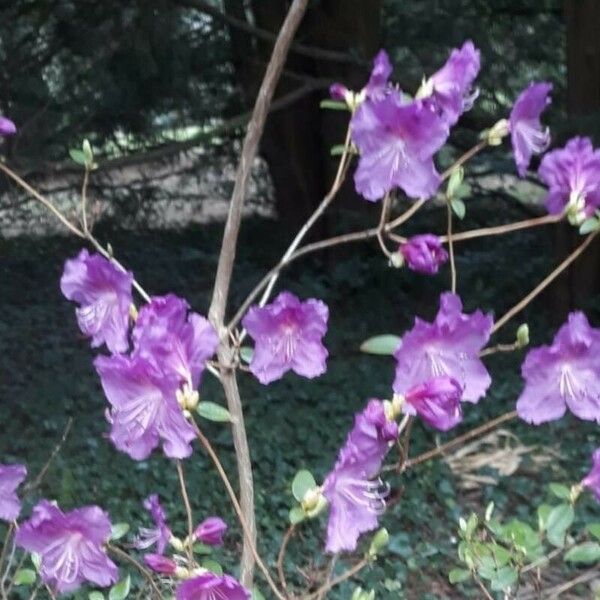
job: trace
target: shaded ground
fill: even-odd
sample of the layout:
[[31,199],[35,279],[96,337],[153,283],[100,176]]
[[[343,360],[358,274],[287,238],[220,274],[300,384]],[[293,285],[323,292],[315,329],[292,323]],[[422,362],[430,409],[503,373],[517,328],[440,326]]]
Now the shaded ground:
[[[115,521],[128,521],[134,529],[147,522],[140,501],[153,491],[170,500],[168,508],[173,523],[184,523],[175,473],[160,455],[138,464],[115,451],[105,439],[104,399],[91,364],[93,354],[77,330],[72,306],[61,297],[58,282],[64,260],[77,252],[78,246],[72,239],[52,238],[34,240],[18,238],[0,243],[0,424],[0,456],[3,462],[25,461],[34,474],[46,459],[70,415],[76,420],[73,432],[38,492],[68,507],[92,502],[104,505]],[[292,501],[289,486],[294,473],[305,466],[321,478],[331,466],[351,424],[353,414],[370,396],[388,397],[393,373],[393,360],[362,355],[356,349],[364,338],[383,332],[403,333],[416,314],[429,318],[436,312],[438,294],[446,288],[448,272],[432,279],[389,269],[374,244],[363,244],[326,257],[320,256],[297,265],[286,274],[281,284],[304,296],[318,296],[329,304],[332,316],[326,341],[331,353],[328,373],[312,383],[291,375],[265,388],[245,374],[240,375],[257,482],[258,525],[261,533],[261,551],[273,561]],[[556,424],[533,429],[516,422],[508,426],[524,444],[541,445],[536,453],[547,454],[550,446],[560,455],[543,469],[526,457],[515,475],[506,480],[489,467],[480,472],[497,480],[465,493],[444,461],[430,462],[391,482],[396,503],[382,520],[392,535],[389,553],[359,579],[363,585],[376,587],[379,598],[425,599],[479,597],[472,588],[454,589],[446,583],[446,574],[456,563],[455,533],[458,516],[493,499],[500,514],[529,518],[531,504],[546,496],[546,482],[578,480],[587,468],[590,453],[597,443],[596,427],[566,418]],[[154,294],[172,292],[185,296],[198,311],[206,313],[219,244],[220,226],[211,225],[175,233],[98,231],[99,238],[111,241],[116,254]],[[497,316],[520,298],[553,262],[550,228],[515,236],[465,244],[458,248],[459,289],[468,308],[496,309]],[[495,380],[489,396],[476,407],[468,408],[464,425],[448,436],[438,436],[420,425],[415,426],[411,453],[417,453],[478,423],[511,409],[521,386],[518,370],[523,354],[488,358]],[[283,235],[272,221],[255,221],[244,224],[232,304],[238,304],[283,247]],[[186,465],[196,519],[217,511],[233,522],[222,488],[200,451]],[[323,535],[323,521],[308,524],[290,548],[290,564],[320,567],[322,559],[312,550]],[[534,342],[547,341],[553,333],[543,299],[536,302],[521,319],[503,330],[496,341],[512,341],[517,324],[528,319]],[[469,227],[523,218],[523,212],[498,201],[469,205]],[[227,428],[207,424],[206,429],[226,462],[231,463],[232,443]],[[443,228],[444,213],[434,208],[415,222],[415,230]],[[221,397],[215,382],[206,376],[202,397],[220,402]],[[239,537],[235,532],[229,536],[224,557],[233,565]],[[348,599],[352,590],[349,585],[330,597]],[[350,215],[345,226],[359,228]]]

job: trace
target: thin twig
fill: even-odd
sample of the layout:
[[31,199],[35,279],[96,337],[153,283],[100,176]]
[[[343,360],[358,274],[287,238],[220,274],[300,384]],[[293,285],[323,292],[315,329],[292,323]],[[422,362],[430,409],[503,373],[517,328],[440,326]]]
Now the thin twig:
[[382,204],[381,214],[379,223],[377,229],[377,239],[380,247],[385,256],[389,259],[392,257],[392,253],[388,249],[385,242],[384,237],[385,231],[385,227],[390,206],[391,198],[391,192],[388,192],[384,197]]
[[451,289],[452,293],[456,293],[457,277],[454,253],[454,249],[452,233],[453,212],[450,200],[448,199],[446,203],[447,205],[447,237],[450,261],[451,281]]
[[150,571],[147,570],[140,562],[118,547],[110,544],[106,544],[107,549],[118,557],[134,566],[146,579],[160,600],[163,600],[163,596],[161,591],[158,587]]
[[493,596],[491,595],[481,580],[476,574],[473,575],[474,579],[482,591],[482,592],[487,600],[494,600]]
[[388,223],[385,227],[386,232],[398,227],[407,221],[425,204],[426,200],[420,199],[413,204],[402,214],[393,220]]
[[[335,554],[331,557],[324,584],[330,583],[334,572],[338,556],[339,555]],[[328,589],[323,589],[322,593],[318,596],[316,600],[324,600],[330,588],[326,588]]]
[[[15,523],[11,522],[8,526],[7,531],[0,554],[0,572],[1,574],[4,565],[4,561],[9,547],[9,543],[12,542],[12,535],[15,529]],[[7,597],[4,588],[4,577],[0,583],[0,591],[4,600]],[[7,569],[8,571],[10,568],[10,564],[8,564]]]
[[191,569],[194,563],[192,545],[193,547],[193,514],[187,490],[183,468],[181,461],[177,459],[176,463],[178,476],[180,484],[181,493],[186,513],[188,529],[188,542],[186,546],[186,551],[190,567]]
[[285,575],[284,563],[287,550],[289,543],[295,532],[296,526],[292,524],[288,528],[283,536],[276,564],[280,584],[285,593],[289,595],[287,583]]
[[322,593],[326,592],[360,572],[363,568],[369,564],[369,561],[365,558],[364,558],[351,568],[339,576],[324,584],[314,592],[306,596],[303,600],[312,600],[318,598]]
[[442,181],[450,177],[453,171],[467,162],[482,150],[486,148],[488,144],[487,140],[482,140],[462,155],[445,171],[441,174]]
[[479,357],[483,357],[491,355],[498,353],[502,353],[511,352],[521,348],[521,344],[517,341],[510,344],[498,344],[492,347],[485,348],[479,352]]
[[492,329],[492,333],[497,331],[524,308],[542,291],[568,267],[572,263],[580,256],[591,243],[599,232],[593,232],[564,260],[539,284],[520,301],[502,316],[494,325]]

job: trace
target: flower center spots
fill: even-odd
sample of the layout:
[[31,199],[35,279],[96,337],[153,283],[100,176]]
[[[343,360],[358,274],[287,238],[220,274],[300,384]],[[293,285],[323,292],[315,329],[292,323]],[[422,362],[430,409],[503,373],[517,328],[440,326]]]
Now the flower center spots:
[[534,119],[525,119],[523,120],[519,120],[517,124],[517,131],[524,139],[534,153],[540,153],[544,151],[548,145],[550,140],[548,129],[541,129]]
[[574,376],[571,369],[568,365],[562,366],[559,385],[560,395],[566,400],[567,398],[571,399],[575,398],[578,391],[577,381]]
[[52,542],[45,550],[44,555],[46,563],[45,571],[49,573],[52,577],[67,584],[70,584],[76,581],[80,571],[79,546],[83,539],[82,533],[76,532],[72,532],[64,536],[59,538]]
[[384,483],[381,479],[373,480],[366,480],[355,478],[345,478],[339,489],[340,495],[354,505],[363,507],[370,512],[379,515],[383,513],[386,505],[385,500],[389,494],[390,489],[389,485]]

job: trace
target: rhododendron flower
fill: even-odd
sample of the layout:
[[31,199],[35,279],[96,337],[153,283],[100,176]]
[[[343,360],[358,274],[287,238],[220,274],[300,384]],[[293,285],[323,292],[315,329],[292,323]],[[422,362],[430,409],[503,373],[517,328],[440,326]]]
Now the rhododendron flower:
[[165,575],[174,575],[177,569],[177,564],[173,560],[159,554],[145,554],[143,558],[144,562],[150,569],[157,573]]
[[239,582],[229,575],[217,575],[208,572],[183,582],[177,587],[176,596],[176,600],[249,600],[250,594]]
[[440,266],[448,260],[448,255],[441,242],[439,237],[431,234],[415,235],[399,246],[399,251],[405,260],[408,267],[412,270],[421,273],[432,275],[437,273]]
[[194,539],[195,539],[207,545],[214,546],[223,545],[223,538],[228,528],[227,524],[219,517],[209,517],[200,523],[194,531]]
[[386,417],[383,402],[372,398],[364,410],[356,415],[354,426],[340,452],[333,470],[327,477],[323,485],[323,493],[330,506],[327,536],[326,551],[333,553],[356,550],[359,535],[377,528],[379,517],[385,508],[385,499],[388,489],[377,479],[382,463],[398,433],[397,424]]
[[139,355],[150,361],[167,375],[177,377],[182,384],[186,383],[193,389],[199,385],[201,375],[206,365],[207,360],[211,358],[215,352],[218,344],[218,336],[208,320],[196,313],[188,313],[189,306],[186,301],[171,294],[163,297],[153,297],[149,303],[140,309],[132,334],[134,345],[133,356]]
[[445,65],[427,80],[421,87],[417,95],[420,98],[429,98],[429,103],[440,116],[450,125],[454,125],[462,114],[470,109],[478,95],[478,91],[471,88],[480,70],[480,51],[476,49],[472,41],[466,41],[460,49],[453,49]]
[[111,352],[118,353],[128,351],[128,333],[129,313],[132,302],[132,286],[133,278],[131,273],[121,271],[111,262],[98,254],[90,254],[83,248],[76,258],[66,261],[60,283],[61,290],[64,296],[80,305],[76,312],[79,327],[85,335],[92,338],[91,345],[97,347],[105,343]]
[[109,540],[111,533],[111,525],[108,515],[97,506],[87,506],[63,513],[58,506],[46,500],[42,500],[34,507],[31,519],[20,525],[15,537],[16,545],[41,556],[40,574],[43,581],[60,593],[68,592],[76,589],[87,581],[97,586],[106,587],[117,581],[118,571],[116,566],[108,557],[103,546]]
[[410,198],[428,198],[435,194],[440,184],[440,177],[435,168],[433,156],[444,144],[448,136],[448,128],[444,121],[421,101],[405,102],[395,89],[380,99],[364,101],[355,112],[351,123],[353,140],[361,153],[354,179],[357,192],[370,201],[377,201],[395,187],[400,187]]
[[5,117],[0,116],[0,136],[10,136],[16,133],[17,129],[13,121]]
[[126,453],[135,460],[144,460],[161,441],[165,455],[171,458],[186,458],[193,452],[190,443],[195,437],[194,429],[186,420],[176,398],[176,393],[179,383],[176,378],[167,375],[156,367],[153,363],[140,356],[129,357],[115,355],[111,357],[100,356],[93,362],[101,379],[102,387],[111,407],[108,417],[111,424],[110,438],[116,448]]
[[440,376],[431,379],[410,389],[406,394],[403,406],[403,412],[407,414],[417,414],[427,423],[438,430],[446,431],[457,425],[462,419],[462,414],[460,402],[463,391],[462,387],[455,379],[445,376]]
[[27,468],[23,465],[6,465],[0,464],[0,519],[7,521],[15,521],[20,514],[21,504],[16,492],[17,487],[22,483],[27,474]]
[[540,115],[551,102],[549,95],[552,90],[552,85],[545,82],[531,83],[518,97],[511,111],[509,122],[513,151],[518,173],[522,178],[526,174],[532,155],[542,153],[548,146],[550,142],[550,135],[548,127],[543,127],[540,121]]
[[490,375],[477,355],[489,339],[493,323],[492,317],[484,314],[479,310],[471,314],[463,314],[461,298],[451,293],[443,293],[440,298],[440,309],[432,324],[416,318],[414,328],[403,336],[402,343],[394,354],[397,362],[393,388],[396,393],[404,395],[413,387],[425,383],[433,377],[446,376],[455,379],[463,389],[462,400],[475,403],[484,396],[491,383]]
[[565,413],[567,408],[580,419],[600,422],[600,330],[591,327],[585,315],[579,311],[570,314],[567,322],[559,330],[550,346],[543,346],[530,350],[522,366],[522,374],[525,380],[525,387],[517,402],[517,411],[520,417],[526,421],[537,425],[544,422],[560,419]]
[[600,448],[597,448],[593,454],[592,458],[593,464],[592,468],[585,478],[581,481],[581,485],[589,489],[596,497],[600,503]]
[[167,524],[166,514],[161,504],[157,494],[151,494],[144,502],[144,508],[149,511],[152,518],[155,524],[155,528],[140,528],[140,534],[135,542],[136,549],[146,549],[156,544],[158,554],[162,555],[173,534]]
[[241,323],[255,342],[254,353],[249,366],[251,371],[261,383],[267,384],[282,377],[287,371],[292,370],[299,375],[309,378],[313,378],[326,372],[326,361],[328,353],[321,341],[326,332],[329,313],[327,305],[316,299],[310,299],[303,302],[289,292],[281,292],[272,303],[262,307],[251,307]]
[[572,222],[580,222],[592,215],[600,206],[600,150],[594,150],[590,138],[577,137],[570,140],[564,148],[549,152],[543,157],[538,173],[542,181],[548,186],[549,190],[545,200],[547,210],[552,214],[560,214],[566,209]]

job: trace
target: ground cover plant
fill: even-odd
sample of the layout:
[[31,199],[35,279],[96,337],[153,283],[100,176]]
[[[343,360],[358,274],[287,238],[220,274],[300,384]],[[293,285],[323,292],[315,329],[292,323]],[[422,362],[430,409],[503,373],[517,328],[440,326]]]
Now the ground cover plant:
[[[433,159],[458,119],[476,100],[480,53],[469,40],[451,52],[446,64],[409,97],[389,80],[391,66],[384,50],[376,56],[370,81],[357,93],[335,83],[323,108],[348,111],[347,140],[332,151],[341,157],[332,189],[271,270],[255,285],[236,280],[233,269],[245,188],[267,109],[287,50],[306,3],[296,1],[280,33],[245,140],[220,253],[216,262],[198,245],[171,240],[174,259],[188,265],[178,273],[166,262],[150,236],[102,245],[102,229],[94,230],[87,207],[87,186],[96,162],[89,142],[71,153],[85,172],[76,222],[4,165],[0,169],[45,205],[88,248],[73,248],[58,277],[63,296],[76,304],[76,324],[95,351],[67,351],[65,369],[90,373],[91,357],[108,408],[99,407],[100,390],[68,390],[55,372],[42,392],[56,399],[45,406],[40,398],[29,431],[59,439],[56,453],[29,462],[29,481],[15,441],[0,472],[2,518],[7,522],[0,589],[5,597],[72,594],[114,599],[130,596],[188,599],[268,597],[323,598],[330,594],[357,600],[398,595],[540,596],[570,589],[585,578],[546,588],[543,570],[557,558],[569,565],[594,564],[600,559],[599,526],[590,518],[599,486],[598,454],[580,442],[600,418],[598,334],[582,312],[574,312],[556,332],[531,306],[546,287],[583,253],[598,233],[599,156],[587,138],[574,138],[563,148],[549,149],[550,136],[541,119],[550,102],[551,84],[534,82],[517,97],[510,113],[488,127],[471,149],[438,171]],[[532,443],[544,440],[550,432],[575,440],[570,464],[578,464],[547,489],[535,479],[516,477],[473,506],[447,477],[452,462],[427,464],[488,434],[514,420]],[[510,137],[518,174],[525,176],[533,154],[544,154],[538,174],[547,191],[545,216],[508,221],[509,212],[481,211],[482,227],[456,232],[470,202],[464,171],[477,153],[492,151]],[[526,267],[517,259],[491,293],[482,265],[496,268],[504,244],[492,241],[523,229],[538,229],[566,220],[583,234],[581,245],[562,263],[548,266],[550,253],[530,251]],[[332,202],[345,176],[351,173],[360,195],[381,207],[378,226],[307,244],[303,238]],[[366,240],[375,240],[380,251],[340,262],[329,279],[313,264],[300,268],[299,261],[318,250]],[[98,459],[70,470],[52,489],[43,477],[65,457],[67,444]],[[66,418],[78,395],[93,396],[84,423],[57,425],[56,406]],[[95,491],[112,466],[123,474],[101,509]],[[534,231],[523,236],[523,249],[548,250],[545,239]],[[445,433],[461,424],[467,431],[432,449],[437,430]],[[464,243],[484,239],[477,262],[460,253]],[[250,458],[246,426],[265,440]],[[209,306],[210,268],[195,277],[198,264],[216,267],[216,281]],[[292,262],[295,276],[277,291],[279,277]],[[68,346],[70,327],[44,351]],[[443,535],[424,526],[433,518],[448,525]],[[443,207],[419,218],[437,194]],[[361,298],[345,304],[347,313],[334,314],[349,294]],[[195,232],[211,248],[215,232]],[[404,290],[389,284],[401,268]],[[35,273],[47,260],[25,262]],[[44,321],[46,302],[32,318]],[[356,323],[355,310],[373,314]],[[70,309],[65,300],[61,318],[68,322]],[[5,120],[4,135],[11,135],[12,122]],[[225,318],[230,287],[233,308]],[[252,587],[256,565],[262,580]],[[312,410],[320,419],[300,420]],[[194,308],[209,305],[206,318]],[[544,271],[530,292],[531,278]],[[511,487],[522,486],[517,502]],[[237,468],[238,490],[230,483]],[[491,402],[503,398],[502,412]],[[552,457],[542,466],[553,472]],[[135,242],[144,244],[143,260]],[[31,408],[20,416],[29,422]]]

